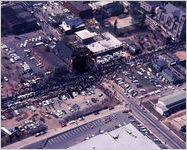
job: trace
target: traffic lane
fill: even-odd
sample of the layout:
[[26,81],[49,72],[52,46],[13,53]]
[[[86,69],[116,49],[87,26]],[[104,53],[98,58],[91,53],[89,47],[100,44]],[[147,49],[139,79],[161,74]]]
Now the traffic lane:
[[[160,124],[159,125],[158,121],[153,118],[143,111],[142,110],[134,101],[131,101],[127,100],[131,103],[133,103],[133,105],[131,105],[131,109],[134,111],[131,111],[135,113],[133,113],[136,117],[138,113],[141,117],[142,119],[143,117],[146,122],[144,123],[149,122],[150,125],[148,125],[152,127],[153,126],[156,128],[152,128],[152,131],[155,131],[155,133],[160,133],[158,132],[163,133],[158,135],[160,135],[160,136],[166,140],[165,138],[167,138],[166,144],[167,142],[171,144],[169,145],[172,145],[172,147],[177,148],[185,148],[184,143],[183,143],[180,142],[183,142],[181,141],[176,142],[176,140],[175,141],[171,139],[176,139],[178,140],[179,139],[171,135],[173,134],[171,133]],[[168,133],[167,134],[163,134],[164,133]],[[148,118],[151,120],[146,119]],[[136,113],[134,112],[135,110],[136,112]],[[179,144],[177,143],[181,143]],[[156,129],[158,130],[155,130]]]
[[[130,103],[132,104],[131,106],[132,112],[135,116],[139,115],[139,119],[143,122],[142,117],[144,120],[144,124],[145,124],[149,123],[149,127],[150,127],[152,132],[157,133],[158,133],[158,135],[161,139],[167,143],[173,148],[185,148],[185,143],[181,141],[176,137],[174,137],[174,135],[160,124],[160,123],[147,113],[144,112],[133,100],[127,99],[125,97],[120,91],[116,89],[116,93],[117,92],[123,97]],[[153,127],[155,128],[152,128]]]
[[[75,128],[59,135],[54,138],[51,138],[47,143],[45,147],[45,148],[49,149],[54,148],[67,148],[78,143],[82,142],[87,137],[92,137],[92,135],[96,135],[99,134],[99,131],[102,130],[106,132],[112,131],[112,130],[116,129],[116,126],[123,122],[129,123],[128,117],[128,114],[124,114],[121,112],[117,114],[118,119],[114,119],[110,122],[105,124],[102,119],[104,118],[99,119],[83,125]],[[63,142],[63,146],[62,144]]]
[[[137,131],[138,129],[143,135],[148,137],[148,138],[154,142],[156,143],[154,144],[156,144],[162,149],[167,149],[167,147],[160,141],[153,141],[158,138],[156,137],[155,137],[149,129],[145,132],[147,132],[146,134],[142,129],[140,125],[139,127],[137,123],[141,123],[139,122],[132,122],[132,124],[133,124],[136,129],[137,127]],[[143,124],[142,126],[144,126]]]

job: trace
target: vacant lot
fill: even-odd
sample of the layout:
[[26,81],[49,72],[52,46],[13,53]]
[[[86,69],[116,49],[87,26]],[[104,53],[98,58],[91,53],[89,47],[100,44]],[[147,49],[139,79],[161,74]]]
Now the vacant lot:
[[179,57],[180,61],[186,60],[186,51],[179,51],[174,54],[178,57]]

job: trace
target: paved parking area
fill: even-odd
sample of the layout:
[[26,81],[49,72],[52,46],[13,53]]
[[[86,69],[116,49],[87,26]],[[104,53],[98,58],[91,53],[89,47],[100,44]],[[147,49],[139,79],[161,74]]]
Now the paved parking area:
[[[161,148],[167,148],[147,129],[146,128],[146,132],[141,130],[142,127],[147,128],[142,125],[141,127],[137,125],[140,124],[134,117],[127,113],[118,112],[110,115],[109,115],[112,120],[107,123],[104,123],[103,118],[98,119],[88,123],[76,127],[72,129],[59,134],[49,138],[47,140],[43,140],[43,144],[42,142],[35,143],[27,146],[24,148],[35,148],[37,147],[45,149],[65,149],[72,146],[89,139],[94,137],[105,132],[110,132],[116,129],[126,125],[130,123],[138,130],[139,130],[140,134],[143,134],[143,136],[146,136]],[[116,117],[112,116],[115,115]]]

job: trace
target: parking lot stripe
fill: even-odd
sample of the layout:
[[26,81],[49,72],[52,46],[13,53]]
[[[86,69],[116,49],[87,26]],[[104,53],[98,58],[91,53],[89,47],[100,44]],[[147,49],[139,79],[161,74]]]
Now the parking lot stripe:
[[50,140],[53,145],[55,143],[54,139],[52,139]]
[[79,127],[79,130],[82,132],[85,130],[81,127]]
[[75,135],[77,133],[73,130],[69,132],[72,134]]
[[82,133],[81,132],[80,128],[78,128],[75,130],[76,134]]
[[66,136],[64,134],[60,136],[63,137],[61,138],[66,139]]
[[95,120],[96,124],[101,125],[103,125],[103,122],[100,120],[96,120],[96,122]]
[[53,138],[54,143],[58,143],[57,139],[55,138],[57,137]]
[[53,144],[51,140],[48,141],[51,146]]
[[68,138],[72,136],[73,135],[69,132],[67,132],[67,134]]
[[68,136],[67,133],[64,133],[63,135],[67,140]]
[[88,130],[88,129],[87,125],[85,125],[81,127],[84,131],[87,130]]
[[62,142],[64,139],[61,134],[59,137]]
[[93,124],[96,128],[97,125],[96,122],[92,122],[92,126]]

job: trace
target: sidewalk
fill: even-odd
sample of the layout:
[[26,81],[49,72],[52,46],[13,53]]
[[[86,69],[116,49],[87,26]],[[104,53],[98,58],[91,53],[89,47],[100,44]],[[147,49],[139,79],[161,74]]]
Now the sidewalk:
[[107,110],[109,109],[101,111],[100,114],[96,115],[92,114],[84,118],[86,119],[82,121],[78,121],[77,119],[77,125],[75,124],[65,126],[67,127],[61,128],[60,128],[48,130],[47,134],[39,137],[36,137],[32,136],[20,141],[14,143],[6,146],[1,149],[21,149],[21,148],[33,143],[38,142],[45,139],[55,135],[61,133],[65,131],[67,131],[78,126],[80,126],[87,123],[92,121],[103,117],[107,115],[109,115],[116,112],[122,111],[125,108],[121,105],[117,105],[113,110]]

